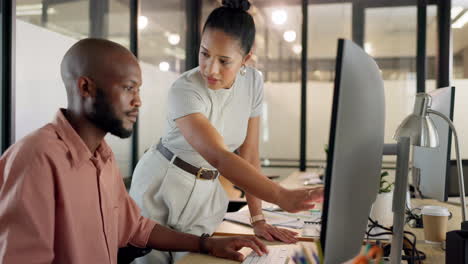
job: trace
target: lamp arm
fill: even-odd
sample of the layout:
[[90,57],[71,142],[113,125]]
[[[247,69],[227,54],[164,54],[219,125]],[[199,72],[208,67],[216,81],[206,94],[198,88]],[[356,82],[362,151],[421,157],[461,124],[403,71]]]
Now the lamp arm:
[[459,186],[459,191],[461,204],[462,214],[462,219],[464,223],[467,220],[466,217],[466,207],[465,196],[464,179],[462,167],[462,162],[461,160],[459,147],[458,136],[455,128],[452,121],[447,117],[443,114],[437,111],[428,108],[427,112],[430,113],[434,114],[440,117],[446,121],[449,125],[454,136],[455,142],[455,149],[457,161],[458,178]]

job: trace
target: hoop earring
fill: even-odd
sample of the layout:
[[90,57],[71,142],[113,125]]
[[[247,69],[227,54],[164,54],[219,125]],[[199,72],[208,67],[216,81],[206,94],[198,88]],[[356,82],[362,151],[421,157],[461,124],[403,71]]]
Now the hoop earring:
[[246,74],[247,70],[245,65],[246,64],[242,65],[240,70],[240,74],[243,76]]

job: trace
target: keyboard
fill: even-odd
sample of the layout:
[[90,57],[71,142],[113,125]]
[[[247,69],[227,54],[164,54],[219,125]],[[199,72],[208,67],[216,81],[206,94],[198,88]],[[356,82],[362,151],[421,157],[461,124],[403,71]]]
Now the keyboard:
[[[460,197],[448,197],[447,203],[458,205],[460,205],[461,204]],[[465,197],[465,201],[468,202],[468,197]]]
[[269,253],[262,256],[259,256],[253,251],[248,255],[242,263],[243,264],[286,264],[289,259],[290,251],[288,248],[283,247],[279,246],[274,246],[276,247],[268,247]]

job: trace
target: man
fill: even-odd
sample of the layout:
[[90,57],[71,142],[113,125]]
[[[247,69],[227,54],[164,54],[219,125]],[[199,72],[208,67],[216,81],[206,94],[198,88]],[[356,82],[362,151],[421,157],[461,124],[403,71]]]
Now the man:
[[141,83],[141,72],[136,58],[125,48],[108,40],[86,39],[78,42],[68,50],[62,61],[61,74],[67,93],[68,108],[59,110],[53,122],[32,133],[9,148],[0,159],[0,263],[117,263],[117,249],[128,244],[139,247],[147,247],[160,250],[201,252],[241,261],[243,257],[237,250],[245,246],[250,247],[259,254],[266,252],[265,246],[255,238],[221,238],[199,237],[174,231],[141,216],[138,208],[125,190],[113,153],[103,138],[108,132],[122,138],[130,136],[141,105],[139,90]]

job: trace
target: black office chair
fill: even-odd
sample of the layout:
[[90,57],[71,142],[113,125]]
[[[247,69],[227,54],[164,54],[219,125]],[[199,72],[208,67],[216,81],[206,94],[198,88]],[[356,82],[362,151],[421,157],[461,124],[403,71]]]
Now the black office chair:
[[152,249],[148,248],[141,248],[135,247],[131,245],[127,245],[129,246],[123,248],[119,248],[118,253],[117,264],[129,264],[134,260],[137,258],[144,256],[151,252]]

